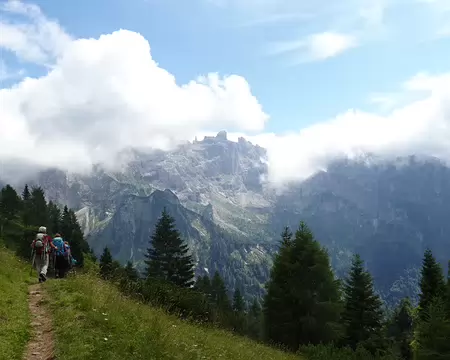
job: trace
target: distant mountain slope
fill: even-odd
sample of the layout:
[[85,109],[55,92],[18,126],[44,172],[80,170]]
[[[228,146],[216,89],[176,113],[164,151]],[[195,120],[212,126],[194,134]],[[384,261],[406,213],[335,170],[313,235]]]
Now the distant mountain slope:
[[[345,274],[353,251],[361,253],[375,278],[377,286],[386,299],[396,300],[403,295],[414,294],[416,290],[412,285],[417,279],[422,253],[429,246],[443,265],[450,257],[450,169],[443,163],[433,158],[406,157],[388,161],[369,155],[353,160],[340,160],[300,184],[291,185],[288,190],[280,194],[263,181],[268,171],[265,149],[254,145],[242,138],[237,143],[227,140],[225,131],[216,136],[185,144],[171,152],[131,150],[125,155],[129,160],[120,172],[107,171],[98,166],[88,175],[72,174],[54,170],[42,171],[28,183],[43,185],[50,199],[80,210],[77,214],[94,248],[98,253],[106,243],[113,248],[113,253],[124,261],[130,258],[140,262],[151,230],[164,204],[172,211],[183,234],[189,241],[199,261],[198,270],[218,268],[223,272],[229,286],[244,282],[249,286],[248,291],[260,295],[263,282],[267,279],[272,253],[276,250],[280,232],[286,224],[295,230],[300,220],[304,220],[312,229],[319,241],[328,248],[335,268],[340,276]],[[257,259],[249,261],[255,255]]]
[[197,264],[197,275],[208,273],[212,275],[217,269],[222,275],[231,290],[237,285],[249,293],[263,295],[262,286],[267,278],[271,260],[267,253],[272,249],[269,245],[259,244],[246,240],[232,238],[206,217],[185,208],[180,202],[176,195],[169,190],[162,191],[156,190],[150,196],[142,197],[132,195],[124,196],[117,207],[115,213],[101,224],[89,235],[88,239],[96,253],[100,253],[104,246],[108,246],[114,257],[124,262],[128,260],[136,261],[143,270],[144,255],[149,245],[149,240],[164,207],[175,220],[177,228],[189,244]]

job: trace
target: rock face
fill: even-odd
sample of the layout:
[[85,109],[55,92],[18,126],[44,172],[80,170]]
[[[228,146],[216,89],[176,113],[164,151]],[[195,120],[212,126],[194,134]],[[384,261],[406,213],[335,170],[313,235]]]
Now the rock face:
[[123,261],[130,259],[142,264],[144,252],[148,245],[149,235],[164,206],[175,219],[177,226],[191,246],[197,261],[197,274],[219,270],[225,278],[230,290],[236,285],[243,286],[248,294],[259,295],[263,293],[263,284],[268,277],[272,253],[276,251],[279,235],[286,224],[295,229],[303,219],[311,228],[319,241],[329,249],[334,268],[341,277],[347,269],[352,253],[360,252],[375,278],[376,285],[385,298],[393,302],[402,296],[416,294],[414,286],[424,249],[429,246],[443,265],[450,257],[450,169],[435,159],[404,158],[386,162],[370,156],[354,161],[344,160],[336,161],[325,171],[321,172],[281,194],[276,194],[262,180],[267,173],[266,150],[241,138],[236,142],[228,141],[226,132],[222,131],[215,136],[183,145],[171,152],[133,152],[132,159],[123,171],[114,174],[97,167],[88,177],[54,170],[41,171],[29,184],[38,184],[44,187],[50,199],[77,209],[79,218],[91,244],[98,254],[106,244],[110,247],[114,256]]

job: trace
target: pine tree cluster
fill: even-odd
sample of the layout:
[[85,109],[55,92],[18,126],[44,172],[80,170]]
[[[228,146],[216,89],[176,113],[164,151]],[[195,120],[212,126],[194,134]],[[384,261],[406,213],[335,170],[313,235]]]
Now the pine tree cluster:
[[[373,279],[360,256],[355,254],[346,279],[337,279],[331,266],[329,255],[316,239],[306,224],[301,223],[294,235],[287,226],[282,232],[280,243],[266,287],[266,294],[261,306],[257,299],[245,299],[242,294],[244,284],[238,284],[233,292],[227,289],[219,271],[215,270],[212,277],[206,275],[195,277],[195,260],[176,227],[174,218],[164,209],[149,239],[144,270],[141,274],[129,260],[124,266],[114,259],[109,249],[105,247],[98,264],[101,278],[117,283],[122,291],[152,305],[162,306],[184,318],[202,322],[209,322],[252,338],[302,353],[307,359],[396,359],[413,360],[450,359],[450,263],[446,280],[442,268],[429,249],[425,250],[421,272],[419,305],[415,307],[408,298],[403,299],[394,311],[388,312],[374,288]],[[10,185],[0,191],[0,236],[24,256],[29,255],[29,245],[37,227],[46,224],[50,233],[60,232],[71,242],[74,255],[82,259],[84,254],[91,254],[73,211],[66,207],[61,210],[56,204],[47,201],[41,188],[24,189],[20,197]]]
[[0,192],[0,238],[4,240],[7,246],[12,248],[22,257],[29,258],[31,250],[30,245],[40,226],[46,226],[48,235],[53,235],[59,233],[70,243],[72,255],[77,259],[79,266],[83,265],[85,254],[93,255],[83,235],[81,228],[78,222],[74,211],[66,206],[61,208],[56,204],[51,201],[47,202],[44,191],[39,187],[30,188],[26,184],[20,196],[12,186],[6,185]]

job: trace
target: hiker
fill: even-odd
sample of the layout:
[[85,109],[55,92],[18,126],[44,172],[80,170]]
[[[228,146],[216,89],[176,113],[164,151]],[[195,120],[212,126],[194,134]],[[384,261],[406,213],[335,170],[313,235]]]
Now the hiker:
[[70,269],[72,269],[77,263],[76,259],[73,256],[71,252],[71,248],[68,242],[69,241],[65,241],[65,243],[68,253],[69,270]]
[[69,261],[70,251],[67,246],[65,242],[62,238],[60,234],[57,233],[53,239],[53,243],[55,247],[55,278],[64,278],[69,266]]
[[39,283],[47,281],[47,272],[49,264],[49,254],[52,248],[56,248],[55,247],[52,242],[52,238],[48,235],[46,227],[40,226],[37,234],[31,245],[32,249],[32,258],[33,256],[32,264],[35,268],[38,274]]

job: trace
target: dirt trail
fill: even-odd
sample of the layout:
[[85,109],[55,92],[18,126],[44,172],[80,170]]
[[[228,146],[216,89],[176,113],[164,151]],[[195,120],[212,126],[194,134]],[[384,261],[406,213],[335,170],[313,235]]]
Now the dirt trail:
[[51,317],[46,305],[45,305],[44,300],[47,295],[41,284],[36,284],[29,287],[29,308],[31,316],[32,336],[27,346],[24,360],[55,360],[54,351],[54,342]]

